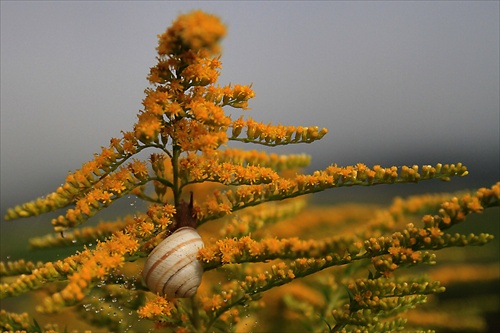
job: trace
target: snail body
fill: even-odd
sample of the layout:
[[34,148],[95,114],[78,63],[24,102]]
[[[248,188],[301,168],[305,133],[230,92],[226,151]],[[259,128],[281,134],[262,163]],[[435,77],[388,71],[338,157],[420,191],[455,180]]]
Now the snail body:
[[198,252],[204,245],[202,240],[196,229],[189,227],[181,227],[174,232],[157,245],[147,258],[143,271],[143,277],[146,284],[151,291],[159,294],[168,298],[189,297],[193,296],[196,292],[201,282],[203,271],[203,267],[196,257]]

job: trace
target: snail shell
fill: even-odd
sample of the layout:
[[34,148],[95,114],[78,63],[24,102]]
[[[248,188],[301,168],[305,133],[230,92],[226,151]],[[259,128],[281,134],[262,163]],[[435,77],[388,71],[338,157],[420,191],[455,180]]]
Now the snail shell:
[[181,298],[193,296],[201,283],[203,271],[203,267],[196,257],[198,252],[204,245],[200,236],[194,228],[188,227],[183,227],[178,229],[156,246],[154,250],[150,253],[146,261],[143,271],[143,277],[146,284],[151,291],[159,294],[168,298]]

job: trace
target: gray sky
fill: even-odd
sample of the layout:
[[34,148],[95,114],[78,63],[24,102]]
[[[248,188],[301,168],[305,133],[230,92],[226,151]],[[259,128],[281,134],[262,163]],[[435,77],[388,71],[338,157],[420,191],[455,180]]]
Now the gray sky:
[[318,125],[329,128],[329,134],[319,143],[276,148],[276,152],[305,152],[313,156],[313,169],[323,168],[332,162],[344,165],[360,162],[386,165],[452,163],[461,161],[470,167],[471,176],[441,186],[442,190],[489,185],[499,178],[499,1],[458,1],[294,2],[205,2],[129,1],[87,2],[1,1],[1,190],[2,216],[8,207],[50,192],[63,182],[68,171],[77,169],[113,137],[120,136],[120,130],[131,130],[147,86],[146,75],[155,62],[157,38],[180,13],[199,8],[220,16],[228,27],[228,35],[223,44],[221,83],[252,83],[257,95],[247,113],[257,120],[290,125]]

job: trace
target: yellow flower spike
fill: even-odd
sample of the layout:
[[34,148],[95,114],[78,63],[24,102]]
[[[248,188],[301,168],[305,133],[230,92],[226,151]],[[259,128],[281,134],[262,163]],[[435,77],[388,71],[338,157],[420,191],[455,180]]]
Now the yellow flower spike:
[[134,159],[133,163],[128,164],[128,166],[129,170],[133,173],[135,177],[141,181],[143,181],[147,180],[148,172],[146,163],[142,161],[136,160]]
[[158,136],[161,131],[163,125],[160,119],[155,115],[148,112],[144,112],[138,115],[139,120],[135,126],[135,136],[143,143],[147,144],[157,140]]
[[321,139],[322,138],[328,133],[328,129],[327,128],[323,128],[318,132],[318,136],[317,139]]
[[195,52],[202,50],[206,50],[212,53],[218,53],[220,48],[218,42],[226,35],[226,28],[221,22],[218,17],[199,11],[194,11],[190,13],[181,15],[173,22],[172,26],[163,34],[159,36],[158,52],[161,56],[173,54],[177,55],[185,50],[192,50]]

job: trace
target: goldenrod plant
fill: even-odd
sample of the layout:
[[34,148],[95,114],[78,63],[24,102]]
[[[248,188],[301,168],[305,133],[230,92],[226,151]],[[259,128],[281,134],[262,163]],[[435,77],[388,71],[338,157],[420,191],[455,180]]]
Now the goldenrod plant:
[[[33,292],[39,313],[16,313],[0,310],[1,331],[92,331],[137,332],[155,329],[168,332],[243,332],[247,331],[372,332],[407,330],[426,332],[433,329],[453,329],[445,306],[436,306],[437,296],[458,278],[449,268],[424,272],[418,268],[437,263],[436,250],[486,244],[494,238],[488,234],[462,234],[450,231],[469,216],[499,205],[500,183],[473,191],[396,199],[389,208],[359,204],[318,207],[307,202],[304,195],[343,187],[409,183],[467,175],[467,168],[462,163],[402,166],[331,165],[307,175],[300,172],[311,160],[306,154],[286,155],[230,147],[235,142],[271,147],[314,142],[328,133],[326,128],[266,124],[254,120],[239,110],[249,110],[249,101],[255,95],[250,85],[217,85],[220,67],[220,42],[227,30],[218,17],[197,10],[179,16],[159,38],[157,63],[150,71],[143,106],[132,129],[115,138],[80,169],[68,174],[64,183],[52,193],[8,210],[4,219],[11,220],[62,210],[62,214],[51,220],[55,233],[31,239],[30,246],[37,249],[81,245],[73,255],[52,262],[9,261],[0,263],[2,301]],[[133,195],[147,203],[145,211],[92,225],[83,226],[88,220],[120,199]],[[460,276],[467,281],[498,281],[497,267],[462,265]],[[82,317],[87,327],[73,327],[71,321],[39,324],[36,318],[46,313],[67,313],[66,318]],[[463,314],[458,319],[462,328],[486,329],[481,317]]]

